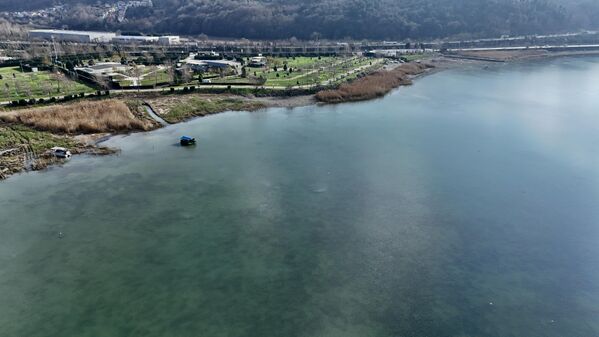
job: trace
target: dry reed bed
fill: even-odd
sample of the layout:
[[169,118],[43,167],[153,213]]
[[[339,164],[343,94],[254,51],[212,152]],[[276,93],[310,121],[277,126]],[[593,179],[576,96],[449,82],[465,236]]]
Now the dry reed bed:
[[16,110],[0,114],[0,120],[9,123],[20,123],[31,127],[38,130],[49,131],[57,133],[67,133],[71,134],[80,133],[121,132],[136,130],[148,130],[154,128],[155,124],[151,121],[134,115],[125,103],[115,100],[105,100],[103,101],[94,101],[82,102],[66,105],[60,105],[20,110]]
[[337,89],[327,90],[322,91],[316,94],[316,99],[325,103],[336,103],[367,100],[383,96],[395,88],[404,85],[408,85],[412,83],[410,78],[425,71],[431,65],[410,63],[402,65],[390,71],[379,71],[349,83],[342,85]]

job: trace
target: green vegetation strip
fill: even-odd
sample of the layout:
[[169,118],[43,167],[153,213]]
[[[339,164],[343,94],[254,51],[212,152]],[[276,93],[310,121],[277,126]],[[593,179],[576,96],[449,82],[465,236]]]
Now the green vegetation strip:
[[230,98],[216,99],[205,99],[194,97],[179,104],[177,104],[171,107],[166,114],[162,116],[168,123],[176,123],[192,117],[208,115],[231,110],[236,111],[250,110],[255,110],[265,107],[262,103],[246,101],[241,99]]

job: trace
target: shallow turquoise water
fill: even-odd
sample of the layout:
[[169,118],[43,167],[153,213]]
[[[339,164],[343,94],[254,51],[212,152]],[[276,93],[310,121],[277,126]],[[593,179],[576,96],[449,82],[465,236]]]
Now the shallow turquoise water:
[[[539,336],[599,337],[599,58],[585,58],[442,72],[423,79],[380,100],[335,106],[225,113],[149,133],[113,138],[107,144],[122,148],[121,155],[109,157],[78,157],[62,167],[15,176],[0,184],[0,336],[324,336],[361,337],[372,336]],[[200,139],[195,150],[174,145],[182,133]]]

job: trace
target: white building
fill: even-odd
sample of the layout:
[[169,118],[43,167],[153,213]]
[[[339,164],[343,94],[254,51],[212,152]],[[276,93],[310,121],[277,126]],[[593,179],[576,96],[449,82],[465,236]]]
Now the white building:
[[35,29],[29,32],[29,37],[32,39],[37,39],[61,41],[88,43],[158,43],[164,45],[174,45],[180,43],[180,36],[135,36],[117,35],[116,33],[106,32],[71,31],[69,30],[37,29]]
[[263,67],[267,65],[267,61],[266,57],[265,57],[260,54],[259,56],[250,58],[249,65],[251,67]]
[[240,73],[241,69],[241,65],[239,62],[226,60],[196,60],[192,58],[185,59],[183,62],[194,71],[205,71],[211,68],[216,69],[230,69],[236,72],[236,73]]
[[134,43],[158,43],[164,45],[170,45],[179,44],[180,40],[180,36],[127,36],[121,35],[113,38],[111,42],[128,44]]
[[39,39],[50,40],[75,42],[86,43],[102,43],[111,42],[116,35],[115,33],[103,32],[97,32],[75,31],[63,30],[41,29],[36,29],[29,32],[30,39]]
[[97,76],[105,76],[121,71],[127,71],[132,67],[125,65],[120,64],[122,63],[110,62],[102,62],[91,66],[81,67],[76,67],[75,70],[85,72]]
[[150,36],[127,36],[121,35],[123,36],[117,36],[112,39],[112,42],[117,43],[131,44],[136,43],[155,43],[159,42],[160,37]]
[[159,43],[165,45],[170,45],[179,44],[180,42],[180,37],[178,36],[160,36],[158,40]]

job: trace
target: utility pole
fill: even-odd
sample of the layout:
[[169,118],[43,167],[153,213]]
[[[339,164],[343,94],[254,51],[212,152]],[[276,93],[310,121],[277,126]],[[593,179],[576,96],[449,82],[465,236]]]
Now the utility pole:
[[53,35],[52,37],[52,43],[54,55],[54,62],[52,63],[57,64],[58,62],[58,58],[56,46],[55,40]]

